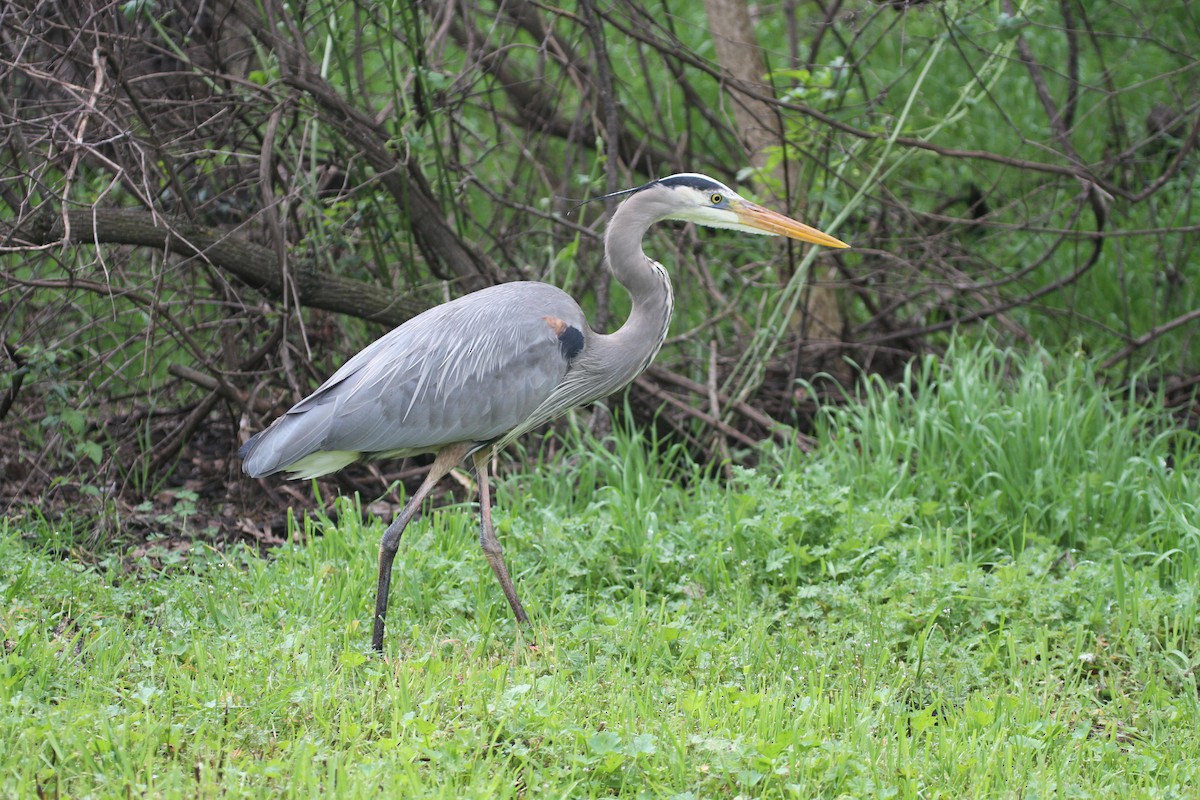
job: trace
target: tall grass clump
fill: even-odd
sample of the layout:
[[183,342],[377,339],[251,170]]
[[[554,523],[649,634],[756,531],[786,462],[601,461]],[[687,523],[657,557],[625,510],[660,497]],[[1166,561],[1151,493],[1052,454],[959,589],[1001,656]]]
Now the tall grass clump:
[[1199,534],[1192,522],[1199,490],[1196,435],[1178,428],[1157,398],[1140,396],[1136,379],[1117,389],[1107,386],[1085,359],[1075,356],[1053,357],[1043,350],[1024,355],[986,345],[970,347],[953,345],[944,357],[926,356],[910,364],[900,385],[890,386],[873,376],[865,379],[854,401],[822,410],[820,458],[845,480],[863,491],[918,499],[920,514],[954,530],[966,548],[984,557],[990,551],[1020,552],[1031,538],[1071,549],[1102,551],[1111,547],[1194,564]]

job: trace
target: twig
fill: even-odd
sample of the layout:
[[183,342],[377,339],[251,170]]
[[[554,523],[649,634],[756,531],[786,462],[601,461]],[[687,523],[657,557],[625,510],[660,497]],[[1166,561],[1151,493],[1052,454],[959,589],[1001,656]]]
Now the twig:
[[1168,332],[1195,320],[1200,318],[1200,309],[1195,309],[1158,326],[1135,338],[1121,351],[1102,362],[1101,369],[1106,370],[1114,366],[1134,353]]
[[664,390],[642,375],[635,379],[635,385],[657,399],[665,402],[677,408],[683,412],[718,430],[725,435],[738,441],[748,447],[756,447],[758,442],[724,422],[708,414],[685,403]]
[[206,374],[180,364],[173,363],[168,366],[169,373],[203,388],[214,391],[226,399],[260,413],[266,413],[270,411],[274,404],[261,397],[253,397],[227,383],[223,378]]
[[195,431],[205,419],[222,396],[219,391],[213,391],[203,398],[188,415],[183,424],[174,431],[162,442],[153,446],[153,456],[150,461],[149,470],[151,474],[159,473],[171,459],[177,456],[179,452]]
[[[1045,81],[1040,65],[1034,57],[1030,45],[1024,35],[1017,35],[1016,45],[1020,59],[1025,65],[1048,120],[1050,127],[1064,152],[1074,163],[1081,164],[1081,160],[1071,141],[1063,115],[1058,108]],[[1005,13],[1013,17],[1017,16],[1011,0],[1003,0],[1002,6]]]
[[[615,154],[621,133],[620,121],[613,88],[612,73],[603,28],[599,20],[594,0],[582,0],[581,7],[585,27],[591,41],[596,70],[592,84],[594,95],[593,115],[597,117],[596,124],[601,129],[607,154]],[[597,329],[606,330],[609,319],[609,281],[599,281],[596,287],[596,302],[595,317]],[[611,155],[606,160],[606,192],[609,196],[618,189],[618,178],[621,165]],[[609,217],[616,211],[617,199],[610,196],[604,201]]]
[[[791,432],[788,426],[775,420],[766,413],[743,401],[734,400],[724,393],[718,392],[717,396],[720,403],[754,423],[762,427],[783,443],[791,442]],[[708,389],[704,385],[658,365],[651,365],[644,376],[659,381],[671,384],[697,395],[704,396],[708,395]]]
[[[1076,178],[1097,184],[1111,195],[1132,199],[1136,196],[1123,188],[1099,177],[1081,165],[1073,164],[1068,166],[1007,156],[987,151],[947,148],[921,139],[862,129],[816,109],[796,102],[785,101],[746,89],[744,94],[766,102],[776,104],[783,110],[797,113],[810,118],[829,129],[836,130],[864,140],[879,141],[891,141],[895,144],[927,151],[944,157],[986,161],[1020,169]],[[646,31],[635,26],[623,24],[610,13],[603,18],[630,37],[656,47],[661,46],[660,42]],[[692,67],[706,73],[715,79],[719,79],[721,70],[705,60],[678,48],[672,55]]]
[[0,420],[4,419],[14,403],[22,385],[26,374],[26,359],[19,353],[18,349],[5,340],[2,346],[5,353],[15,366],[12,379],[7,391],[0,399]]
[[934,324],[889,332],[869,339],[866,343],[874,344],[923,335],[954,328],[959,325],[979,322],[1017,307],[1027,305],[1040,298],[1075,282],[1098,262],[1105,239],[1100,234],[1107,223],[1107,210],[1105,202],[1095,184],[1084,184],[1088,199],[1097,221],[1097,235],[1093,237],[1094,245],[1093,252],[1085,263],[1067,275],[1044,285],[1038,289],[1021,297],[998,303],[990,307]]

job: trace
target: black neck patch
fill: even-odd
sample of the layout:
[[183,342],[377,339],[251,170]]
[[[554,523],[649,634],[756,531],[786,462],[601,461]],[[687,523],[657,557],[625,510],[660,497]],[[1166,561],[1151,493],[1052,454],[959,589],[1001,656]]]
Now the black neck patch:
[[549,327],[558,340],[563,359],[569,362],[573,360],[583,349],[585,342],[583,333],[577,328],[556,317],[546,315],[543,319]]
[[560,350],[565,360],[569,362],[575,359],[583,349],[585,343],[583,334],[578,328],[568,325],[558,336]]

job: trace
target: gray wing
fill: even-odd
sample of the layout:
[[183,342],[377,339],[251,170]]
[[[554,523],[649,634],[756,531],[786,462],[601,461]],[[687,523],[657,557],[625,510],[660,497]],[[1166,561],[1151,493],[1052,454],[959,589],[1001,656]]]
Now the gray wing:
[[519,425],[554,391],[585,344],[588,329],[577,303],[561,289],[542,283],[514,282],[485,289],[425,311],[382,337],[349,360],[320,387],[242,447],[243,469],[255,478],[287,469],[304,478],[336,470],[361,457],[428,452],[454,442],[489,442]]

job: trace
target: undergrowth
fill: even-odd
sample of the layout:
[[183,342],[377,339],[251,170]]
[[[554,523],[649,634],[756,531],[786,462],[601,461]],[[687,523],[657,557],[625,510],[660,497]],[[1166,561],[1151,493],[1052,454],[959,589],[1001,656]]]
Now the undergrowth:
[[[977,349],[915,366],[907,388],[867,387],[861,408],[830,409],[815,454],[767,449],[758,466],[717,482],[678,451],[620,429],[607,444],[573,442],[572,456],[499,481],[496,521],[533,627],[519,632],[476,544],[473,508],[452,506],[429,512],[410,528],[394,573],[386,659],[370,654],[367,636],[380,523],[361,523],[361,510],[346,498],[336,520],[305,519],[269,558],[237,547],[223,553],[199,544],[178,563],[129,573],[120,559],[83,567],[39,545],[46,524],[0,524],[0,794],[8,796],[664,797],[1183,797],[1200,778],[1195,533],[1190,512],[1198,490],[1192,443],[1129,394],[1107,392],[1082,363],[1054,366],[1046,359]],[[1083,483],[1104,488],[1089,510],[1075,497]]]

